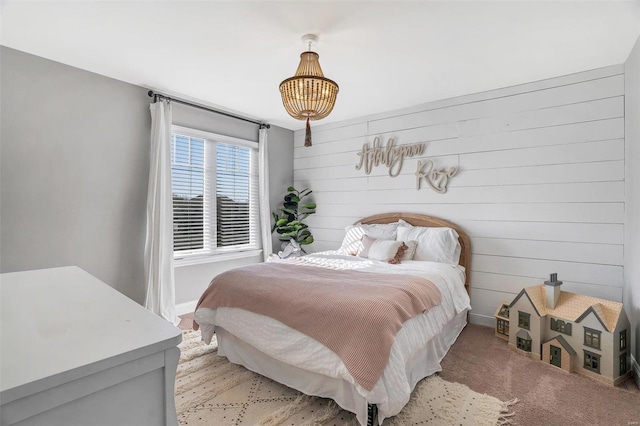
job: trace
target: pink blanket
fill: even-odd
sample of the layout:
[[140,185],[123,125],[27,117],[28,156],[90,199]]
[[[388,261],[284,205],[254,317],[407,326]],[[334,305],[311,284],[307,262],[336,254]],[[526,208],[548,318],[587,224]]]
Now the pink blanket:
[[[338,355],[357,383],[367,390],[372,390],[382,374],[388,362],[391,348],[397,333],[405,321],[441,303],[441,295],[437,287],[426,279],[411,275],[379,274],[348,270],[338,270],[278,263],[262,263],[228,271],[215,277],[199,301],[197,307],[213,308],[226,307],[239,308],[270,317],[320,342]],[[198,326],[194,321],[194,328],[198,330]]]

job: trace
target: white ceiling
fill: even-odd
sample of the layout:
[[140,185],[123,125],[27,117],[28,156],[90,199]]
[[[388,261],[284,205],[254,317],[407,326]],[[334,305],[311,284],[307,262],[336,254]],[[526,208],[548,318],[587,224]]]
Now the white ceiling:
[[624,62],[640,32],[640,1],[626,2],[610,1],[588,2],[561,1],[547,2],[426,1],[256,2],[225,1],[2,1],[0,44],[128,82],[205,103],[291,129],[302,129],[305,123],[289,118],[282,106],[278,89],[280,81],[294,74],[300,53],[306,49],[299,38],[306,33],[318,33],[320,40],[316,47],[325,76],[337,82],[341,89],[333,113],[320,124],[407,107],[430,101],[518,84]]

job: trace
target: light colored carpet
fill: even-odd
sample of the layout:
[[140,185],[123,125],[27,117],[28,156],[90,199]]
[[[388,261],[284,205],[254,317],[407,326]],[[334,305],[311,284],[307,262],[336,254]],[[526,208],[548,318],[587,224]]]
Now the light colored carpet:
[[[200,332],[188,331],[183,333],[183,341],[180,345],[181,353],[176,382],[176,405],[180,424],[192,426],[217,425],[256,425],[265,426],[288,425],[356,425],[355,415],[341,409],[331,400],[303,395],[299,392],[247,370],[243,367],[229,363],[226,358],[217,356],[215,344],[205,345],[200,340]],[[435,375],[421,381],[416,387],[411,400],[399,415],[384,422],[384,426],[427,425],[446,426],[451,425],[474,426],[508,424],[512,414],[507,414],[507,407],[516,401],[504,403],[493,397],[476,393],[464,385],[445,381]]]

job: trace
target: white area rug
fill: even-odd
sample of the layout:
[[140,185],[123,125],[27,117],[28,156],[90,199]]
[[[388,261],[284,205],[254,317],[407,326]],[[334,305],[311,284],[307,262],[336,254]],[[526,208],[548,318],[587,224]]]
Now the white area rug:
[[[200,341],[200,332],[183,332],[183,341],[180,345],[181,353],[176,382],[176,405],[180,425],[198,426],[253,425],[265,426],[288,425],[357,425],[354,415],[340,408],[331,400],[308,396],[229,362],[223,357],[216,356],[217,347],[214,343],[207,345]],[[465,385],[447,382],[435,375],[418,382],[410,401],[399,415],[384,422],[385,426],[425,425],[444,426],[454,425],[467,426],[492,426],[510,423],[511,414],[507,414],[508,406],[518,401],[502,402],[491,396],[475,393]]]

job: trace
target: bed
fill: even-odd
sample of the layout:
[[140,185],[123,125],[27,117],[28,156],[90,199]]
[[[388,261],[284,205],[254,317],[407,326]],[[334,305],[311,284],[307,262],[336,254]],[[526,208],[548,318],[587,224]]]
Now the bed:
[[[465,231],[449,221],[419,214],[387,213],[364,218],[347,229],[347,235],[339,251],[315,253],[299,258],[280,260],[233,270],[240,274],[226,288],[216,278],[204,293],[194,315],[194,328],[201,328],[204,341],[209,342],[215,332],[218,342],[218,354],[227,357],[230,361],[309,395],[331,398],[345,410],[355,413],[360,425],[381,424],[384,419],[401,411],[419,380],[441,370],[440,362],[468,321],[469,299],[470,243]],[[377,306],[364,314],[349,313],[363,318],[366,322],[383,321],[368,326],[379,329],[401,322],[387,348],[388,335],[379,336],[349,319],[338,322],[331,306],[346,303],[351,307],[352,297],[375,293],[374,287],[357,287],[340,295],[340,299],[323,300],[323,292],[329,293],[335,281],[384,286],[387,281],[404,280],[413,288],[421,289],[426,279],[440,296],[430,301],[420,295],[420,302],[408,302],[402,309],[394,308],[388,319],[373,296],[361,303]],[[452,261],[449,257],[446,263],[436,256],[435,260],[407,260],[407,255],[399,264],[354,255],[348,244],[359,244],[362,253],[362,241],[368,241],[364,235],[378,235],[373,239],[377,248],[381,244],[375,240],[391,240],[383,243],[389,245],[402,233],[408,241],[409,236],[425,235],[424,232],[445,232],[455,237],[457,251]],[[316,335],[289,319],[295,315],[274,314],[269,309],[280,311],[274,300],[266,303],[264,295],[281,292],[282,304],[299,305],[290,301],[314,300],[313,306],[297,309],[300,315],[318,315],[313,322],[304,317],[305,324],[316,323]],[[243,303],[210,307],[204,302],[212,288],[227,296],[240,291],[238,283],[258,275],[256,286],[237,296]],[[326,336],[344,334],[344,322],[353,327],[355,334],[337,345],[327,341]],[[294,286],[327,276],[327,281],[318,282],[304,290],[304,298],[290,289]],[[265,287],[270,273],[282,277],[275,289]],[[372,344],[380,344],[380,350],[369,350]],[[412,305],[416,309],[414,315],[406,312]],[[397,310],[404,318],[391,318]],[[403,295],[408,291],[404,288],[398,291]],[[247,301],[255,294],[256,301]],[[348,236],[357,232],[350,242]],[[384,354],[381,365],[379,355]],[[311,313],[311,310],[327,310]],[[357,366],[353,358],[359,358]]]

